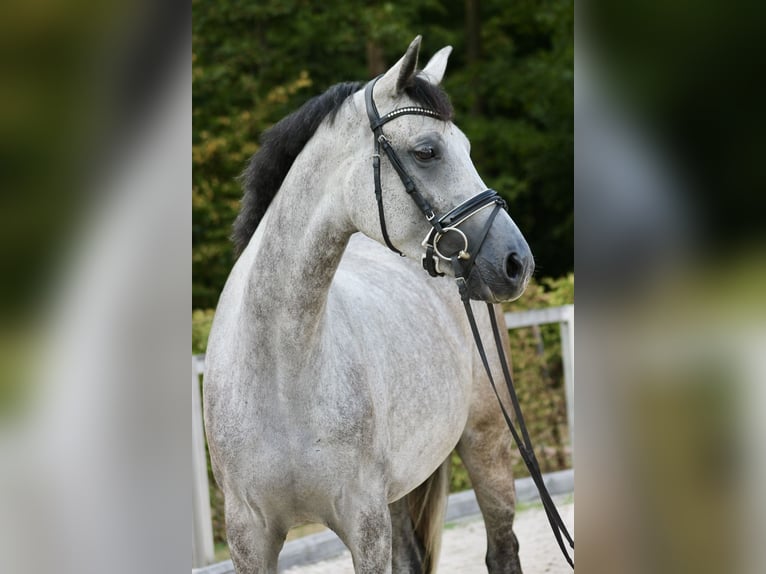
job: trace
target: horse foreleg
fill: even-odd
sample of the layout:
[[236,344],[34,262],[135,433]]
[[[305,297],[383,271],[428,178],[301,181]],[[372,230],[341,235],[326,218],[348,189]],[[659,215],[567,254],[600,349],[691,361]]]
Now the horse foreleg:
[[348,500],[343,502],[340,509],[341,523],[333,528],[351,552],[356,574],[392,574],[392,526],[387,503],[384,496],[372,499],[368,496],[362,499],[363,493],[356,493],[361,496],[348,496]]
[[518,541],[512,529],[515,512],[515,490],[510,458],[510,443],[505,436],[498,436],[498,429],[505,430],[501,425],[481,425],[476,428],[466,430],[457,447],[458,452],[468,471],[485,524],[487,535],[487,547],[486,562],[489,574],[518,574],[522,572],[518,554],[519,546]]
[[227,538],[232,560],[237,574],[276,574],[278,557],[286,536],[286,532],[269,524],[257,510],[246,504],[226,501],[226,526]]

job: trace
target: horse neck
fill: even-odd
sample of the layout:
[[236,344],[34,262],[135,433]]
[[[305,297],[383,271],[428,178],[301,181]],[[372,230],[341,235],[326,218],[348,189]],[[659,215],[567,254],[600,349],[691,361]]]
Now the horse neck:
[[286,178],[241,258],[246,270],[241,304],[245,306],[241,314],[252,335],[258,339],[259,348],[276,345],[282,356],[291,356],[290,350],[300,354],[315,336],[321,323],[330,286],[349,239],[354,229],[346,214],[342,197],[342,186],[338,185],[341,162],[337,151],[331,154],[321,142],[328,139],[316,136],[307,145]]

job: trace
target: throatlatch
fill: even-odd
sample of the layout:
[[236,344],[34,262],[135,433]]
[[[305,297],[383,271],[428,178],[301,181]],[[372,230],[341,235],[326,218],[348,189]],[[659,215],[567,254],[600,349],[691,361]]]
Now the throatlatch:
[[[488,189],[468,199],[438,219],[428,201],[420,192],[381,129],[384,124],[403,115],[421,115],[444,120],[437,112],[426,108],[410,106],[396,109],[381,117],[374,103],[373,88],[380,76],[366,85],[365,98],[367,113],[374,136],[373,168],[375,192],[382,235],[387,247],[400,255],[404,254],[392,244],[386,228],[380,176],[380,152],[382,148],[405,188],[432,227],[422,243],[426,251],[422,258],[423,267],[432,276],[444,275],[439,268],[439,261],[449,261],[452,265],[458,288],[478,351],[505,420],[523,459],[538,490],[548,519],[559,546],[567,561],[574,570],[574,561],[567,550],[565,540],[573,550],[574,541],[556,508],[544,481],[522,414],[521,409],[502,346],[502,340],[492,304],[487,304],[495,342],[518,428],[513,423],[500,397],[489,364],[471,306],[467,281],[477,256],[499,211],[507,206],[504,201],[495,190]],[[492,211],[478,236],[478,246],[471,246],[466,235],[458,226],[484,209],[492,207]]]

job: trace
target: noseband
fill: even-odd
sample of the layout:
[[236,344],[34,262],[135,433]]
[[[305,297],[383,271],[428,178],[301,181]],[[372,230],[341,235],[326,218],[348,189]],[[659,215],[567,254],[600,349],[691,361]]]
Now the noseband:
[[[365,91],[366,108],[374,138],[373,168],[375,192],[382,235],[387,247],[400,255],[404,254],[393,245],[388,235],[384,212],[380,174],[380,152],[382,148],[405,188],[431,227],[422,244],[425,249],[422,259],[423,268],[433,277],[443,275],[439,267],[439,260],[451,261],[461,290],[466,287],[465,282],[497,214],[506,204],[496,191],[488,189],[470,198],[438,218],[430,204],[418,189],[412,177],[407,173],[401,160],[382,131],[382,126],[392,120],[404,115],[420,115],[445,120],[438,112],[427,108],[411,106],[396,109],[381,117],[374,102],[373,89],[380,76],[367,85]],[[494,207],[480,233],[477,245],[469,245],[469,239],[458,226],[487,207]],[[451,234],[457,237],[463,247],[446,253],[444,248],[440,249],[440,242]]]

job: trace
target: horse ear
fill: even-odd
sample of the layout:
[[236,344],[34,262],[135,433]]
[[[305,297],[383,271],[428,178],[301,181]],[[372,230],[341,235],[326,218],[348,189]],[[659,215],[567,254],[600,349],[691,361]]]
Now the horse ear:
[[433,55],[422,71],[421,74],[431,83],[435,85],[439,85],[443,78],[446,68],[448,60],[452,50],[452,46],[446,46]]
[[395,65],[391,67],[377,83],[376,89],[386,93],[392,97],[399,95],[410,82],[415,73],[420,45],[422,37],[419,34],[410,44],[405,54]]

